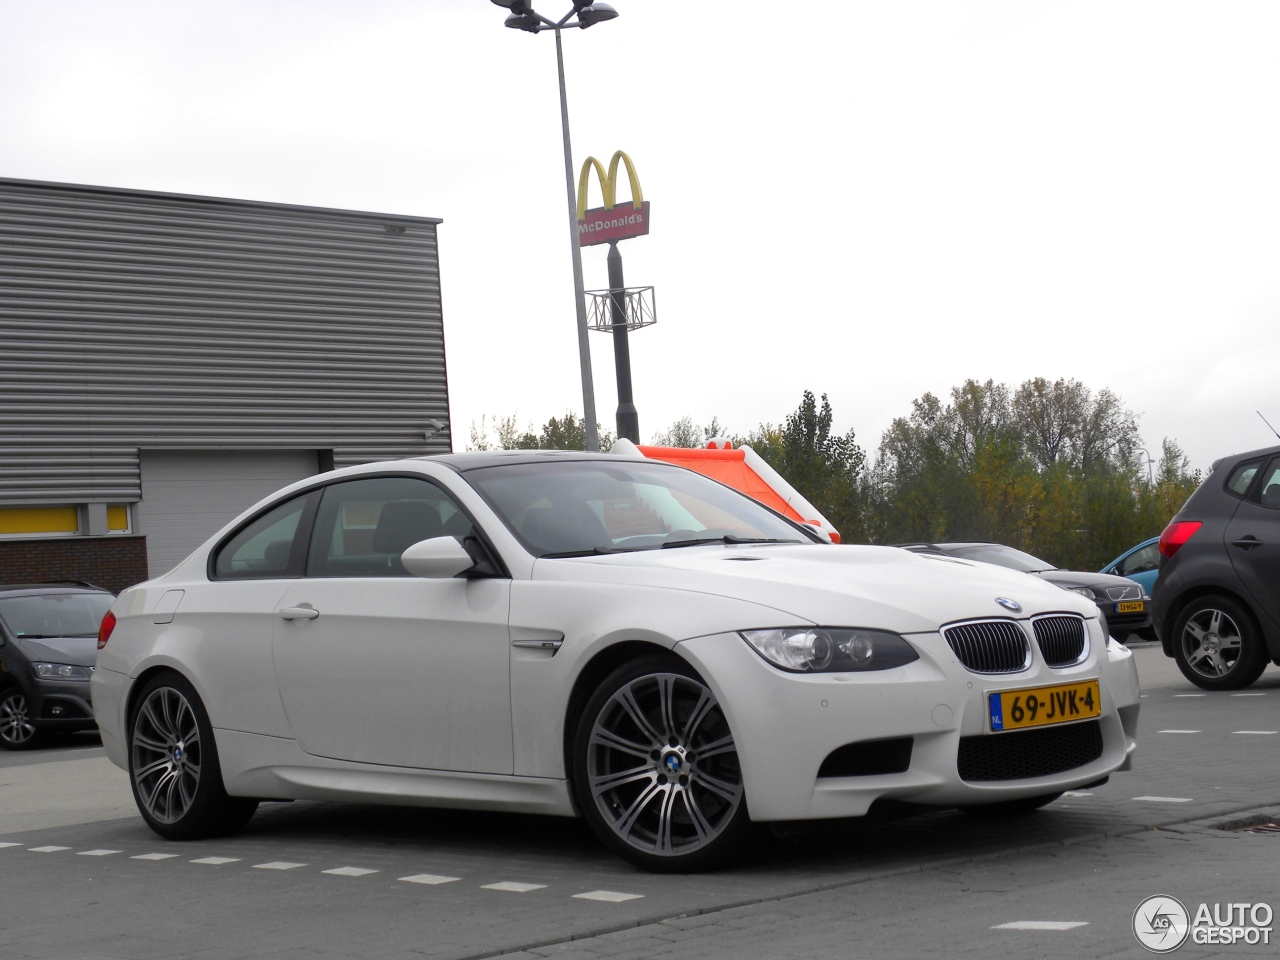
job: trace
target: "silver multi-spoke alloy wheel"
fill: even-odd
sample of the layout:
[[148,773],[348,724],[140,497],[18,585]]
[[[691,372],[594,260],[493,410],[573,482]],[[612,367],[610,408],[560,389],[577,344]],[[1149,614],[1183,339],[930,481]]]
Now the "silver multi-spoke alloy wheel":
[[597,714],[588,738],[586,765],[590,793],[601,816],[617,837],[636,850],[657,857],[685,857],[710,845],[728,829],[743,802],[743,780],[734,741],[721,708],[711,690],[696,679],[673,673],[651,673],[629,681],[612,694]]
[[6,746],[15,747],[25,746],[36,735],[36,728],[29,717],[27,701],[20,691],[13,691],[4,695],[0,703],[0,738]]
[[131,744],[131,768],[139,801],[156,821],[163,824],[174,824],[185,815],[194,801],[200,778],[202,754],[199,726],[191,705],[181,692],[171,687],[161,686],[152,691],[140,706],[134,728]]
[[1186,621],[1181,639],[1184,656],[1189,667],[1202,676],[1215,679],[1226,676],[1235,666],[1242,653],[1242,635],[1239,627],[1233,618],[1224,611],[1210,607],[1195,613]]

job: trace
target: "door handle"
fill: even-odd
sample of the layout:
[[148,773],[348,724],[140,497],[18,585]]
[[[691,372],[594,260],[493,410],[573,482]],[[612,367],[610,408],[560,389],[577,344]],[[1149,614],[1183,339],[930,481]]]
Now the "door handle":
[[1262,546],[1263,542],[1251,534],[1246,537],[1232,541],[1233,545],[1247,551],[1255,547]]
[[319,616],[319,611],[310,606],[294,606],[280,608],[277,612],[280,617],[288,622],[297,619],[313,620]]

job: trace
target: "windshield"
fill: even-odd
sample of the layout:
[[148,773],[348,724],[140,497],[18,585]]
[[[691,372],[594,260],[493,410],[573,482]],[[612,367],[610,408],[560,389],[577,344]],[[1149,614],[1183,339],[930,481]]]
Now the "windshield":
[[107,593],[71,593],[19,596],[0,599],[0,618],[16,638],[55,638],[97,635],[102,619],[115,598]]
[[467,471],[465,476],[532,554],[539,557],[564,557],[715,543],[754,542],[815,542],[790,523],[749,498],[696,473],[681,468],[633,460],[615,464],[592,461],[500,465]]
[[949,555],[975,561],[993,564],[1028,573],[1042,572],[1056,570],[1054,566],[1029,554],[1004,545],[981,543],[977,544],[940,544],[939,548]]

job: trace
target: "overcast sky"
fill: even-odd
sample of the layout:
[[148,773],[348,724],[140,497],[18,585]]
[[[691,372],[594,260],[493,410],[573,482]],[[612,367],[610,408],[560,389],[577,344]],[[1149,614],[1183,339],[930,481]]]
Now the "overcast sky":
[[[657,286],[658,324],[631,338],[636,400],[645,439],[685,414],[742,432],[794,410],[804,389],[830,395],[838,425],[873,450],[884,428],[926,390],[941,394],[966,378],[1071,377],[1118,392],[1136,413],[1150,449],[1174,436],[1202,468],[1218,456],[1275,442],[1254,410],[1280,425],[1280,4],[1267,3],[1085,2],[694,2],[615,0],[620,19],[565,37],[575,163],[627,149],[653,206],[652,235],[622,244],[628,284]],[[455,448],[463,448],[471,419],[515,412],[526,422],[581,408],[553,38],[503,29],[504,11],[485,0],[183,2],[0,0],[0,175],[438,217]],[[616,398],[610,338],[591,335],[599,420],[612,430]],[[607,286],[603,246],[584,251],[588,287]],[[538,9],[559,14],[570,0],[545,0]]]

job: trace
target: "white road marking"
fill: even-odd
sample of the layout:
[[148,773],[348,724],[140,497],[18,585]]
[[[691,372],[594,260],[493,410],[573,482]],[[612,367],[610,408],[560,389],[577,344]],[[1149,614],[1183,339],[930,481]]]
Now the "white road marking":
[[1065,931],[1088,925],[1087,921],[1015,921],[990,927],[993,929],[1051,931]]
[[321,871],[323,873],[332,875],[356,877],[363,876],[379,872],[378,870],[355,867],[345,866],[337,868]]
[[121,853],[124,852],[119,850],[105,849],[92,849],[94,850],[81,851],[76,855],[87,856],[93,856],[97,857]]
[[1203,697],[1207,694],[1199,693],[1185,693],[1183,694],[1175,694],[1174,697],[1177,698],[1184,698]]
[[239,862],[239,858],[232,858],[212,856],[209,857],[191,860],[191,863],[211,865],[221,865],[234,862]]
[[573,895],[574,898],[588,900],[615,903],[643,898],[643,895],[625,893],[602,890],[597,890]]
[[546,885],[540,884],[533,884],[505,881],[486,885],[482,885],[481,889],[487,889],[500,891],[522,893],[545,888]]
[[1202,732],[1201,730],[1183,729],[1164,729],[1157,731],[1158,733],[1179,734],[1198,734]]
[[44,846],[28,848],[30,852],[48,853],[65,851],[71,849],[70,847],[48,845],[50,846]]
[[399,878],[400,881],[429,885],[438,885],[457,881],[460,878],[439,875],[423,874],[418,874]]
[[22,844],[13,842],[5,842],[0,844],[0,848],[22,847]]
[[280,870],[288,870],[295,869],[307,866],[305,863],[301,863],[278,861],[274,861],[253,865],[253,869]]
[[1234,697],[1258,697],[1268,695],[1264,692],[1245,692],[1243,693],[1235,693],[1228,695]]
[[137,855],[130,858],[133,859],[153,861],[157,861],[166,859],[175,858],[180,855],[175,854],[157,853],[147,853],[149,854]]
[[1172,803],[1193,802],[1193,798],[1162,797],[1158,796],[1140,796],[1132,798],[1135,801]]
[[1065,791],[1063,796],[1082,798],[1092,797],[1094,795],[1089,791],[1075,790],[1073,791]]
[[1274,730],[1238,730],[1233,732],[1233,734],[1242,735],[1273,735],[1278,732]]

